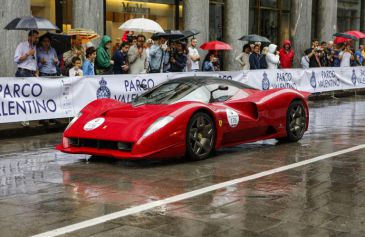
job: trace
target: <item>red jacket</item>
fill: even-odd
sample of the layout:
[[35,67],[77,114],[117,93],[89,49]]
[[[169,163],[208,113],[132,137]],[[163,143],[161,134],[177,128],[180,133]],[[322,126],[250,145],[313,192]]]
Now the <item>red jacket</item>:
[[[291,48],[291,43],[289,40],[285,40],[283,43],[283,49],[282,47],[279,51],[280,61],[281,68],[292,68],[293,64],[294,55],[294,51]],[[287,43],[290,47],[289,51],[288,53],[285,49],[285,46]]]

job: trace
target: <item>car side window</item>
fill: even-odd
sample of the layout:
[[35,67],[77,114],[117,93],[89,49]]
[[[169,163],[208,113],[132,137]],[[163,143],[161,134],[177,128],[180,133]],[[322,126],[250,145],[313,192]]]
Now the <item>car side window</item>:
[[237,93],[237,91],[240,89],[236,87],[228,84],[221,84],[215,83],[213,84],[207,85],[207,89],[208,87],[209,91],[212,91],[218,88],[220,86],[218,85],[223,85],[228,86],[228,90],[217,90],[212,93],[212,102],[223,102],[227,100]]

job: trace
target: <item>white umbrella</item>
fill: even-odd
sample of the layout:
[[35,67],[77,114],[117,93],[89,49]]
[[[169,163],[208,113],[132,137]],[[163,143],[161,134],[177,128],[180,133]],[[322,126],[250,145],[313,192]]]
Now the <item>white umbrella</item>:
[[119,28],[120,29],[124,31],[128,31],[145,32],[153,33],[164,32],[164,31],[160,25],[154,21],[149,19],[143,18],[134,18],[136,19],[131,19],[123,23]]

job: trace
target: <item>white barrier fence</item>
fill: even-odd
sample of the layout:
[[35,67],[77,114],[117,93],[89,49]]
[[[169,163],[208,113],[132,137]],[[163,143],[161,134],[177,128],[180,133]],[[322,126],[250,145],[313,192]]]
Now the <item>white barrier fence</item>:
[[365,88],[365,67],[349,67],[347,68],[322,68],[307,70],[300,69],[274,70],[259,70],[226,72],[228,71],[218,72],[176,73],[154,74],[126,75],[114,75],[89,77],[51,78],[0,78],[0,123],[4,123],[31,120],[36,120],[57,118],[72,117],[76,114],[88,103],[98,98],[112,98],[124,102],[129,102],[143,92],[139,85],[144,84],[151,88],[167,80],[193,75],[219,77],[223,79],[240,81],[258,89],[265,90],[272,88],[292,88],[312,93],[329,91]]

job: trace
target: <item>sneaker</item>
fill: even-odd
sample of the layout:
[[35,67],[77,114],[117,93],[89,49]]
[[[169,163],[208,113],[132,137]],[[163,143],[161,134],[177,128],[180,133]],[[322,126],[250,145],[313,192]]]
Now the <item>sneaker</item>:
[[23,127],[29,127],[30,125],[29,121],[22,121],[21,124]]

